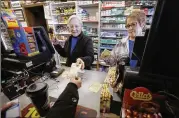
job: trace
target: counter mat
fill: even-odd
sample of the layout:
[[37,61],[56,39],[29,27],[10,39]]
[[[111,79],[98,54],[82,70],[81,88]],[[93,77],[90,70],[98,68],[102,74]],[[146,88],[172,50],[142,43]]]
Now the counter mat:
[[[88,108],[78,105],[77,106],[75,118],[91,118],[89,117],[94,118],[96,118],[97,114],[97,111],[92,109]],[[30,118],[35,118],[33,117],[37,118],[41,118],[40,117],[37,111],[32,103],[31,103],[25,107],[21,112],[21,117]],[[50,104],[53,104],[57,99],[52,97],[50,97]]]

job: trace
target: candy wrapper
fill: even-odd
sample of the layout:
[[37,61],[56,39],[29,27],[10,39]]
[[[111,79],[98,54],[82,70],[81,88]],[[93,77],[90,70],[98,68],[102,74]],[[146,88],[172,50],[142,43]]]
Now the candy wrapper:
[[102,87],[100,98],[100,112],[103,113],[109,113],[110,111],[111,96],[109,89],[109,85],[107,84],[103,84]]
[[104,81],[105,83],[110,84],[112,88],[114,88],[116,84],[116,79],[117,81],[116,76],[116,67],[110,67],[107,75]]
[[123,100],[122,109],[122,118],[162,118],[160,111],[160,106],[158,102],[159,98],[160,100],[164,99],[161,95],[153,94],[146,88],[142,87],[138,87],[132,90],[128,89],[125,89]]

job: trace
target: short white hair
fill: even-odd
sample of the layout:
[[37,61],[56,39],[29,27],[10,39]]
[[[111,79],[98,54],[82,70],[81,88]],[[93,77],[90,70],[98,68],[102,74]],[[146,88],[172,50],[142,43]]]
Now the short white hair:
[[80,17],[76,15],[71,15],[73,16],[70,16],[67,22],[68,26],[69,25],[72,19],[76,19],[79,20],[79,21],[82,27],[83,25],[83,23]]

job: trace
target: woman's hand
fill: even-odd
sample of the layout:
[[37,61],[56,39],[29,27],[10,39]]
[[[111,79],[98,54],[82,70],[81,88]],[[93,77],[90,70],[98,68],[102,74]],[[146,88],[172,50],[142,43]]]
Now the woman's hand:
[[79,68],[84,69],[85,68],[85,64],[83,60],[79,58],[78,58],[76,62],[77,67],[78,66],[82,66]]
[[101,54],[101,57],[102,59],[110,56],[111,54],[111,52],[110,51],[105,49]]
[[53,45],[57,45],[60,44],[59,40],[58,40],[55,38],[54,38],[51,40]]

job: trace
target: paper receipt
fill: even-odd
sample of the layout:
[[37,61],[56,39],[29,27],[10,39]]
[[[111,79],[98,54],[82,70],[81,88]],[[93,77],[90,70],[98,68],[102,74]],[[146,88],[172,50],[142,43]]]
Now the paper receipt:
[[100,83],[96,82],[92,84],[89,88],[90,91],[97,93],[100,89],[102,86]]

